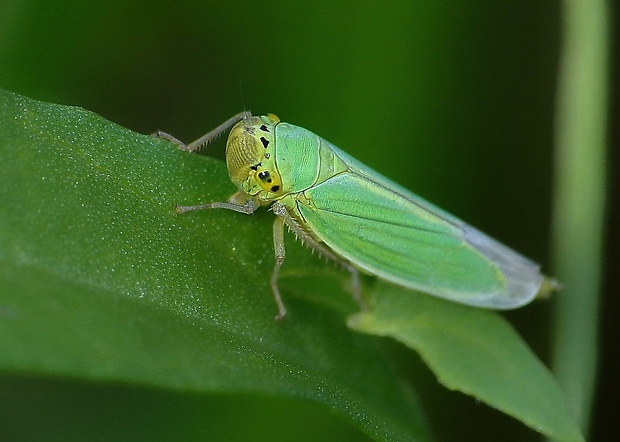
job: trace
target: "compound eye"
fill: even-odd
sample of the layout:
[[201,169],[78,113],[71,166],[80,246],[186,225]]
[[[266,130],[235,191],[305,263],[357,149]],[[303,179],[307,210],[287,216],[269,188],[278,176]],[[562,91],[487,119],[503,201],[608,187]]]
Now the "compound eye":
[[267,170],[263,170],[257,173],[257,177],[259,181],[260,186],[265,190],[274,193],[279,191],[281,187],[281,180],[276,172],[271,172]]

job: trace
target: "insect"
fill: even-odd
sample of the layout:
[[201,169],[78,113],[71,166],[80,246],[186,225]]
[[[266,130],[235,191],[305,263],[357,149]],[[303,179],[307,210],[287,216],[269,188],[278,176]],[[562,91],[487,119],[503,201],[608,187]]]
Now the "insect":
[[183,151],[196,152],[233,125],[226,144],[226,160],[229,176],[239,190],[226,202],[215,202],[193,206],[176,206],[179,213],[202,209],[223,208],[250,215],[261,206],[269,205],[276,216],[273,229],[275,256],[275,265],[271,278],[271,286],[278,309],[277,320],[283,319],[287,312],[278,287],[278,275],[285,258],[284,233],[285,225],[302,241],[325,256],[343,265],[352,275],[354,296],[364,309],[358,272],[362,271],[398,285],[459,303],[491,309],[513,309],[527,304],[540,292],[549,292],[557,287],[556,281],[541,274],[539,266],[511,249],[376,172],[332,144],[306,129],[281,121],[274,115],[253,116],[248,112],[241,112],[189,145],[161,131],[154,135],[177,144]]

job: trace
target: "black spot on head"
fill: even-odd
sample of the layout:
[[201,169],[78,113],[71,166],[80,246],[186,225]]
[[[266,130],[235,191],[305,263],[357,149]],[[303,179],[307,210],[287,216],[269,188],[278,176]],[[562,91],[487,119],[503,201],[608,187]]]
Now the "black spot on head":
[[270,182],[271,182],[271,180],[270,173],[267,171],[262,171],[258,173],[258,178],[263,181]]
[[266,125],[264,124],[260,126],[260,129],[265,132],[269,132],[269,131]]
[[267,148],[269,144],[269,141],[264,137],[260,137],[260,141],[261,141],[265,149],[266,148]]
[[280,188],[280,186],[276,185],[274,186],[272,186],[271,189],[272,192],[277,192]]
[[258,163],[258,164],[250,166],[251,169],[255,171],[257,171],[257,169],[260,165],[261,167],[261,163]]

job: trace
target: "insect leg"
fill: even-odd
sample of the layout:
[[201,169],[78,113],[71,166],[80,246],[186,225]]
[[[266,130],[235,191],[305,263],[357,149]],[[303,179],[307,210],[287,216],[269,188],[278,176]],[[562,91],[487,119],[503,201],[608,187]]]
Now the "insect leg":
[[176,208],[177,213],[180,214],[187,212],[196,210],[211,209],[226,209],[245,214],[252,214],[259,206],[259,204],[252,200],[248,200],[243,204],[238,204],[231,202],[215,202],[199,205],[189,206],[185,206],[177,205]]
[[247,195],[242,192],[238,192],[230,198],[228,202],[214,202],[200,205],[188,206],[177,205],[176,210],[177,214],[182,214],[190,211],[208,209],[226,209],[245,214],[252,214],[260,205],[258,202],[252,199],[248,199]]
[[361,285],[359,275],[359,271],[352,265],[343,261],[342,265],[350,272],[352,280],[352,285],[353,297],[360,307],[363,312],[369,311],[366,303],[362,296],[361,289]]
[[248,119],[252,116],[250,112],[245,111],[235,115],[214,129],[193,142],[186,144],[170,134],[158,130],[152,134],[153,136],[170,141],[178,146],[182,150],[190,152],[195,152],[207,145],[225,131],[238,122],[243,119]]
[[[279,217],[275,220],[282,219],[284,222],[296,236],[299,239],[305,244],[327,258],[337,263],[349,271],[352,278],[353,298],[359,305],[362,311],[368,310],[361,293],[361,286],[359,276],[359,271],[353,265],[334,254],[328,247],[314,239],[307,231],[302,228],[299,224],[289,213],[284,205],[277,202],[272,205],[272,211]],[[276,265],[278,271],[282,263]],[[275,241],[275,225],[274,227],[274,243]],[[282,248],[284,242],[282,233]]]
[[278,307],[279,312],[274,318],[279,321],[283,319],[287,312],[281,297],[278,285],[279,272],[285,258],[284,229],[284,221],[282,217],[277,217],[274,222],[273,233],[275,257],[275,264],[271,279],[271,286],[275,301]]

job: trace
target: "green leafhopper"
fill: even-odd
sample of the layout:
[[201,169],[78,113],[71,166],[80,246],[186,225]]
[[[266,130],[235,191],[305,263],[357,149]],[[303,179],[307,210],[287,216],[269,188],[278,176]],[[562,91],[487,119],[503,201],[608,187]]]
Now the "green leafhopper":
[[395,284],[459,303],[491,309],[513,309],[527,304],[539,293],[548,292],[556,288],[557,282],[541,274],[538,265],[450,214],[428,202],[376,172],[332,144],[306,129],[280,121],[275,115],[252,116],[248,111],[233,117],[202,137],[187,145],[170,135],[159,131],[155,134],[176,144],[184,151],[195,152],[232,126],[226,146],[226,162],[230,177],[239,190],[226,202],[216,202],[194,206],[177,206],[178,213],[201,209],[224,208],[249,215],[262,205],[269,205],[276,216],[273,232],[276,264],[271,278],[271,285],[278,308],[276,319],[282,319],[287,313],[278,286],[278,274],[285,257],[284,232],[285,225],[302,241],[325,256],[339,263],[352,273],[354,295],[363,308],[358,270]]

